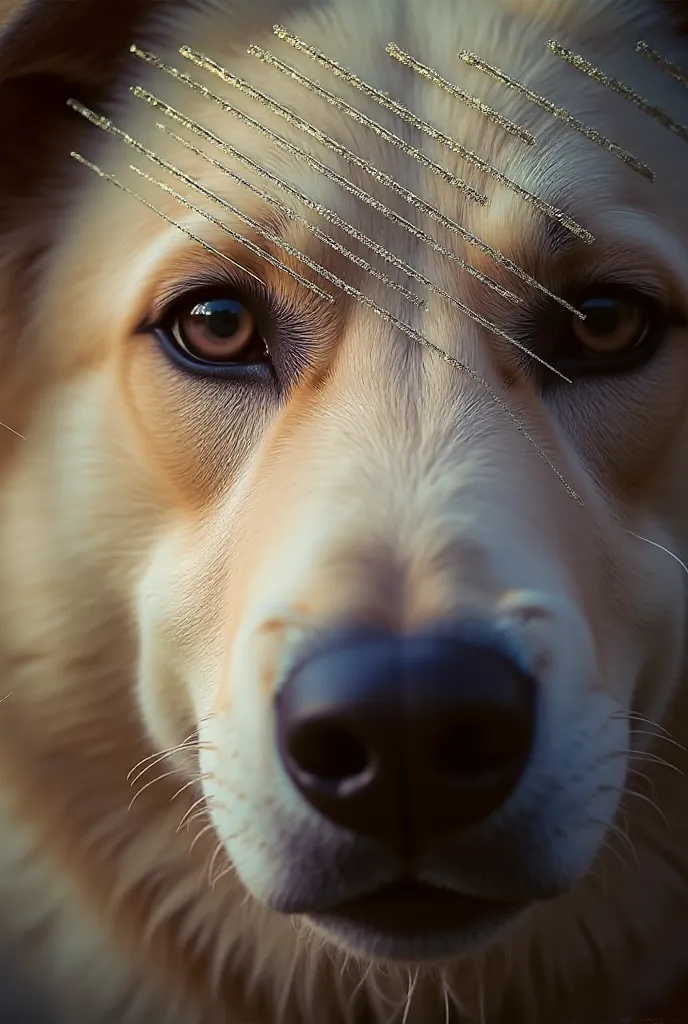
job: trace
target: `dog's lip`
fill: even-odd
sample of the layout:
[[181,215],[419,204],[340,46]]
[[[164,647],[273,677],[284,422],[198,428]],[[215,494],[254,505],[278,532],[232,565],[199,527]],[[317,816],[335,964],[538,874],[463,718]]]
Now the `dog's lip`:
[[370,892],[310,915],[315,919],[344,921],[363,928],[391,934],[406,935],[411,933],[460,931],[511,917],[525,908],[523,903],[511,903],[473,896],[413,880],[402,880],[382,886]]

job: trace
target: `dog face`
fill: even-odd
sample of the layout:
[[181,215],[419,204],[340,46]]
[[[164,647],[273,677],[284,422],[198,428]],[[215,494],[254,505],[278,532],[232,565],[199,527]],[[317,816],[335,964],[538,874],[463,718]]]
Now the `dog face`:
[[[124,722],[134,705],[151,749],[169,751],[213,829],[217,886],[249,893],[244,918],[278,930],[280,915],[294,915],[337,948],[367,960],[440,961],[497,942],[505,926],[534,930],[554,911],[565,931],[566,909],[595,891],[589,873],[614,837],[616,815],[625,807],[633,715],[663,720],[678,687],[684,651],[685,570],[666,550],[684,552],[688,279],[684,139],[545,51],[553,36],[682,121],[688,121],[687,91],[633,52],[642,37],[677,64],[686,58],[664,8],[652,3],[464,2],[461,18],[446,0],[408,4],[348,2],[256,13],[233,7],[171,5],[157,53],[399,214],[391,219],[209,100],[131,58],[117,80],[140,83],[412,267],[521,345],[519,349],[431,290],[424,312],[275,207],[156,128],[160,115],[122,89],[106,96],[112,121],[222,199],[224,206],[167,177],[183,196],[217,219],[212,223],[128,169],[146,162],[90,126],[78,137],[80,150],[206,243],[213,253],[131,198],[75,166],[55,140],[39,182],[24,182],[43,218],[10,222],[7,258],[32,295],[12,287],[3,342],[13,354],[5,414],[26,440],[8,436],[5,575],[18,594],[41,593],[39,621],[62,650],[108,649],[117,669],[106,706]],[[186,43],[269,94],[587,314],[583,322],[374,178],[230,86],[188,66],[175,51]],[[594,234],[589,245],[436,140],[425,138],[273,37],[276,19]],[[270,50],[403,138],[490,200],[482,206],[352,118],[245,53],[251,42]],[[472,51],[595,128],[657,171],[655,184],[542,110],[460,62],[459,49]],[[390,40],[538,137],[530,147],[383,54]],[[436,345],[429,350],[260,234],[266,229]],[[59,701],[75,728],[93,699],[74,678],[37,684],[31,700]],[[331,222],[321,229],[402,284],[411,283]],[[223,230],[228,227],[336,297],[332,304]],[[419,231],[519,298],[514,304],[427,243]],[[283,202],[284,193],[226,155],[212,156]],[[71,95],[101,84],[91,66],[72,75]],[[183,859],[190,841],[182,832],[169,855]],[[118,651],[113,622],[133,631]],[[73,602],[58,608],[60,578]]]

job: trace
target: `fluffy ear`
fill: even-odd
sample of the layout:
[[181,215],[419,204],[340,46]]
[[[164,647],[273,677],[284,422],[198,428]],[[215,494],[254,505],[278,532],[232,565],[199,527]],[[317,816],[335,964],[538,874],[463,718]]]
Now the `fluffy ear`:
[[[117,77],[118,62],[132,60],[128,45],[135,40],[154,48],[165,41],[164,27],[173,8],[191,7],[195,0],[0,0],[0,366],[0,421],[20,431],[40,369],[32,364],[32,346],[26,336],[27,310],[32,308],[32,297],[39,288],[43,254],[49,249],[64,205],[65,189],[59,187],[64,175],[74,172],[70,149],[87,150],[90,127],[65,106],[70,94],[101,110]],[[4,449],[15,436],[0,427],[0,466]]]
[[128,40],[128,36],[147,15],[151,3],[141,0],[61,0],[14,0],[0,36],[0,81],[36,75],[67,75],[75,81],[94,82],[107,80],[113,58]]
[[[39,181],[49,179],[61,158],[69,159],[70,144],[80,127],[64,104],[70,94],[76,94],[87,103],[97,103],[114,76],[119,62],[129,59],[128,45],[173,6],[183,6],[185,0],[10,0],[10,4],[0,2],[0,137],[2,141],[2,159],[0,163],[0,222],[6,228],[8,216],[20,207],[26,212],[26,202],[33,198]],[[13,13],[3,21],[1,15],[8,7]]]

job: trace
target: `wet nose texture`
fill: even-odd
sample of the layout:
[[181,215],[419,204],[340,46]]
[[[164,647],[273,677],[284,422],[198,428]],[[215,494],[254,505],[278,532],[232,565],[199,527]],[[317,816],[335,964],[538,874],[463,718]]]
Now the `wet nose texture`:
[[297,665],[278,694],[276,709],[278,750],[286,771],[309,805],[335,824],[394,846],[401,852],[419,851],[436,839],[484,821],[503,804],[517,784],[529,759],[534,736],[535,682],[495,645],[472,639],[469,625],[452,631],[400,637],[381,633],[354,631],[329,637]]

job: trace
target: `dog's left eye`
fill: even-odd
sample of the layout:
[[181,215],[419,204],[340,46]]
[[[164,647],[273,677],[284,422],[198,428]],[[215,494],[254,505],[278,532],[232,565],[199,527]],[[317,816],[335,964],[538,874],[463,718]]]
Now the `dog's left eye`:
[[237,296],[216,294],[197,295],[181,298],[157,325],[156,334],[168,354],[181,365],[198,373],[227,375],[235,368],[239,373],[241,367],[245,371],[252,366],[271,363],[270,353],[249,306]]
[[[603,286],[569,298],[585,316],[585,321],[572,315],[564,321],[559,320],[559,330],[547,328],[552,344],[550,362],[571,378],[581,378],[592,375],[612,375],[639,368],[657,352],[672,316],[660,307],[656,300],[634,290],[611,286]],[[555,381],[548,379],[548,386]]]
[[171,333],[177,345],[187,354],[199,361],[213,364],[259,362],[269,358],[267,347],[259,333],[253,315],[241,302],[233,297],[205,299],[188,303],[178,311],[171,324]]
[[579,344],[581,355],[589,359],[606,358],[624,353],[641,345],[652,328],[652,320],[647,305],[636,300],[632,296],[617,296],[600,294],[588,297],[579,304],[580,311],[585,314],[586,320],[572,319],[571,331]]

